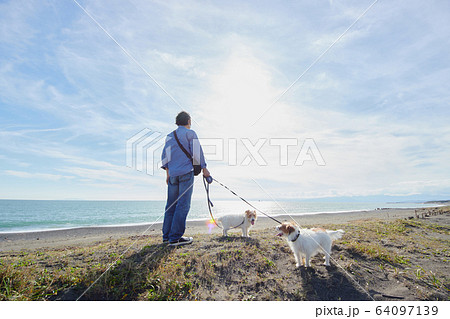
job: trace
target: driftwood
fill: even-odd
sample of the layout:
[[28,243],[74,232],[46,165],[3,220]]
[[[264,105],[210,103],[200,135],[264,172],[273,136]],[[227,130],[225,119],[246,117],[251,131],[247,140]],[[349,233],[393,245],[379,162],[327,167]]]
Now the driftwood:
[[420,218],[425,219],[423,218],[434,216],[441,215],[448,212],[448,210],[444,209],[434,208],[430,208],[432,209],[426,209],[424,210],[422,209],[418,211],[419,210],[414,210],[415,218]]

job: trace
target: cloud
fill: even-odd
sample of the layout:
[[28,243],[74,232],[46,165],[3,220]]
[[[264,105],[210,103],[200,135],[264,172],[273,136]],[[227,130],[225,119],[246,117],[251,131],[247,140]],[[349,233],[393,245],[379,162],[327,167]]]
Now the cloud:
[[48,180],[57,181],[63,179],[73,179],[74,177],[75,176],[62,175],[43,173],[31,173],[22,171],[6,170],[5,169],[4,174],[5,174],[22,178],[31,178]]
[[196,67],[197,67],[198,63],[194,57],[190,56],[177,56],[170,53],[165,52],[161,52],[157,50],[152,50],[152,52],[160,59],[162,63],[168,64],[179,70],[186,72],[186,74],[190,76],[201,77],[205,75],[203,72],[199,72]]
[[114,169],[87,168],[81,167],[74,167],[61,168],[57,170],[77,176],[85,181],[96,181],[118,183],[120,182],[125,183],[133,184],[145,183],[149,185],[154,183],[155,179],[150,176],[145,174],[141,174],[134,172],[130,169],[125,167],[114,167]]
[[37,9],[33,2],[28,2],[27,5],[18,2],[4,2],[0,3],[0,37],[3,43],[6,43],[13,47],[10,48],[24,50],[31,42],[38,31],[35,29],[29,27],[28,20],[33,17],[34,13]]
[[[306,103],[293,102],[292,100],[278,102],[259,120],[256,126],[249,125],[274,99],[280,92],[270,68],[252,54],[251,49],[238,43],[228,58],[217,68],[218,72],[210,76],[209,96],[205,100],[197,114],[200,136],[208,137],[223,138],[222,145],[224,149],[223,161],[210,163],[213,172],[219,176],[225,176],[232,183],[240,185],[246,184],[246,191],[253,196],[258,197],[258,190],[242,180],[244,176],[271,181],[266,187],[276,196],[296,198],[330,196],[374,195],[379,192],[400,194],[402,190],[399,181],[425,177],[439,180],[442,171],[433,169],[441,166],[446,155],[439,153],[428,154],[427,158],[421,158],[418,147],[430,150],[430,144],[426,141],[437,133],[443,140],[434,140],[437,149],[441,150],[449,136],[446,128],[435,128],[432,134],[426,127],[418,128],[403,122],[390,120],[384,113],[357,113],[344,109],[331,111],[329,107],[317,109]],[[326,162],[326,166],[320,167],[313,162],[300,167],[293,166],[305,138],[314,138]],[[263,137],[268,140],[260,150],[268,165],[259,167],[254,161],[248,166],[239,165],[250,154],[239,138],[248,138],[254,144]],[[270,146],[270,138],[298,138],[298,145],[291,148],[289,155],[290,163],[288,167],[279,166],[280,159],[278,149]],[[341,86],[339,79],[327,80],[326,73],[319,73],[312,82],[305,84],[307,90],[315,89],[320,92]],[[230,138],[234,138],[237,144],[238,164],[228,166],[229,144]],[[430,167],[416,171],[416,166],[426,162],[430,163]],[[405,187],[402,191],[407,194],[411,191]],[[423,191],[429,183],[424,183]]]
[[[372,2],[350,4],[341,2],[298,2],[287,5],[248,2],[212,3],[151,1],[133,1],[111,2],[106,7],[100,2],[81,3],[95,18],[180,104],[175,103],[86,15],[73,4],[35,2],[30,6],[14,1],[1,4],[0,78],[1,104],[0,136],[4,174],[21,179],[30,178],[55,181],[56,188],[68,175],[79,193],[94,199],[96,193],[103,198],[120,196],[146,196],[144,189],[164,197],[164,178],[159,170],[153,178],[131,171],[125,167],[125,144],[127,139],[146,127],[166,134],[172,130],[174,117],[181,107],[191,112],[195,120],[194,128],[201,138],[223,138],[224,161],[208,161],[212,172],[218,179],[225,179],[242,192],[257,198],[263,195],[250,179],[254,178],[278,197],[295,198],[388,193],[399,194],[417,192],[448,190],[447,182],[440,176],[449,169],[447,145],[450,141],[448,98],[450,94],[445,86],[449,79],[448,3],[430,6],[417,1],[402,3],[378,3],[297,83],[252,126],[251,125],[280,95]],[[326,162],[326,166],[317,166],[312,160],[300,167],[293,164],[306,137],[313,138]],[[240,164],[249,155],[242,139],[255,144],[265,138],[261,153],[268,165],[259,167],[254,160],[245,166]],[[289,148],[289,166],[280,165],[279,147],[270,145],[270,139],[295,138],[299,144]],[[228,142],[235,138],[239,165],[228,165]],[[20,163],[28,163],[34,172],[23,172]]]

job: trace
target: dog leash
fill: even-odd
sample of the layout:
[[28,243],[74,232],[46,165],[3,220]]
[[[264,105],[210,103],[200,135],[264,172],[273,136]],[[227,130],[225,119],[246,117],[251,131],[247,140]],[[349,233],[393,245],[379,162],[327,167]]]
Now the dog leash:
[[210,199],[209,191],[210,183],[212,183],[212,176],[209,181],[204,175],[203,178],[203,182],[207,196],[207,202],[209,211],[211,218],[211,219],[217,227],[222,228],[216,221],[213,216],[211,207],[215,207]]
[[[212,176],[211,178],[207,178],[203,176],[203,181],[205,189],[207,195],[207,199],[208,207],[210,213],[211,219],[217,227],[218,227],[222,229],[224,228],[218,224],[214,218],[212,211],[212,207],[214,207],[214,206],[210,198],[210,194],[209,187],[212,182]],[[229,228],[232,229],[239,227],[244,224],[245,220],[245,216],[243,220],[239,225]]]
[[[232,190],[230,188],[211,176],[207,180],[207,178],[203,176],[203,181],[207,195],[208,208],[209,208],[210,213],[211,217],[215,224],[219,227],[213,216],[211,208],[213,205],[212,201],[210,200],[209,189],[209,185],[214,181],[229,191],[234,195],[243,201],[257,211],[269,218],[280,224],[282,224],[283,223],[269,215],[257,208],[242,197]],[[240,226],[240,225],[235,227],[235,228]]]

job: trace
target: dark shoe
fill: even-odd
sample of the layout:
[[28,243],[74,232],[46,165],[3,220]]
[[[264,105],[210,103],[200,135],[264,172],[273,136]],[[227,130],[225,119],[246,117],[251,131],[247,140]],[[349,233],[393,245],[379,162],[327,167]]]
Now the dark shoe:
[[193,238],[191,237],[182,237],[176,241],[170,242],[169,241],[169,246],[179,246],[191,244],[193,242]]
[[164,244],[168,244],[169,242],[169,240],[163,240],[162,243]]

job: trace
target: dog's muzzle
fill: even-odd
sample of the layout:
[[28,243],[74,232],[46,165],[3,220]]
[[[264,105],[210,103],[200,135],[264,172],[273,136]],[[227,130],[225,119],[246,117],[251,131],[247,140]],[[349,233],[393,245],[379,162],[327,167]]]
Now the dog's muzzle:
[[275,235],[278,236],[280,237],[283,236],[283,232],[281,231],[280,230],[280,226],[276,226],[276,230],[280,232]]

